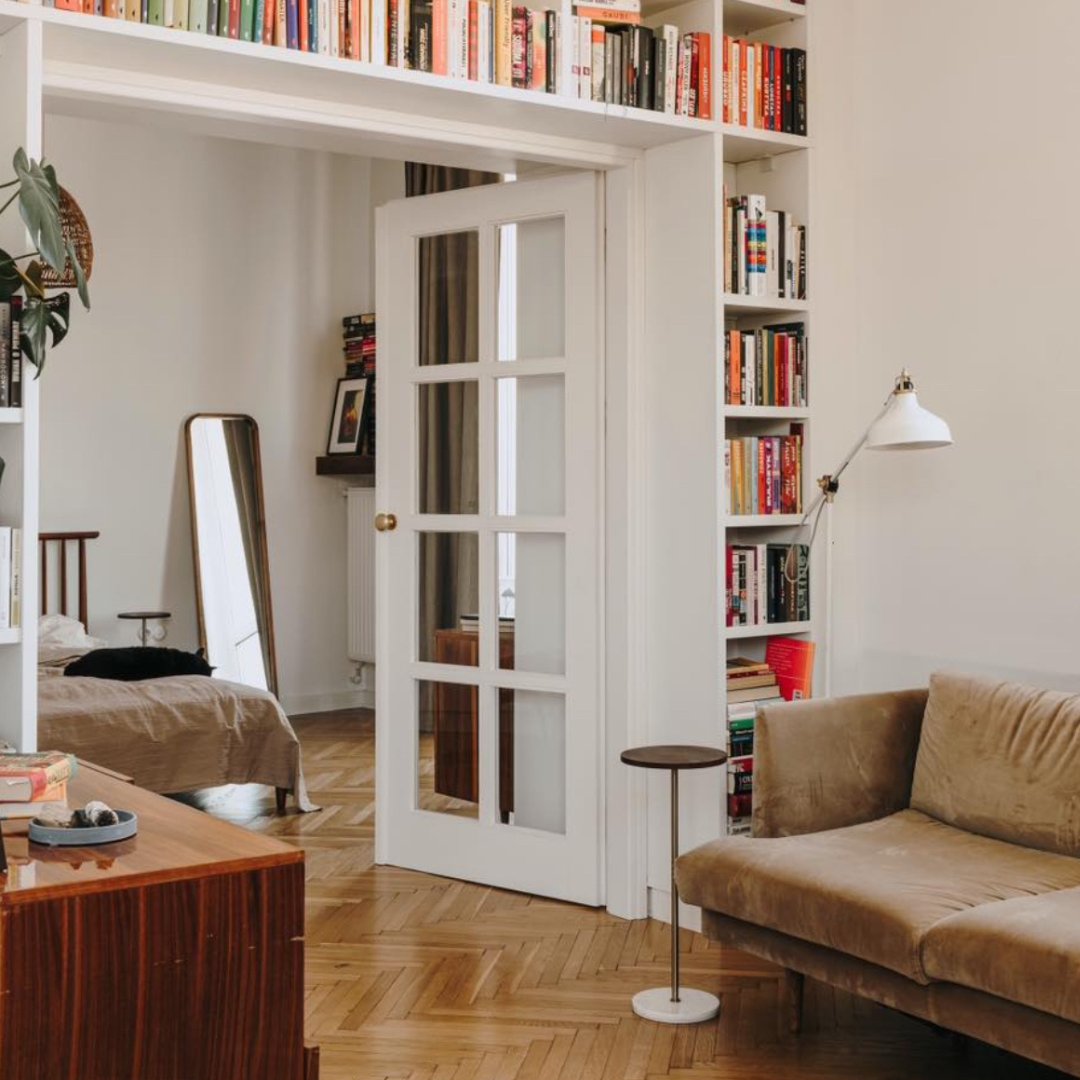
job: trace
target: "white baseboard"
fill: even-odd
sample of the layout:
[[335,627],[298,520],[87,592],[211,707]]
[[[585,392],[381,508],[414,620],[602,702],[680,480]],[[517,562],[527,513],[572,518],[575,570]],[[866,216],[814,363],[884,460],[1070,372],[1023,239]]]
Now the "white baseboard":
[[[656,888],[649,886],[648,891],[648,909],[649,917],[665,923],[670,923],[671,919],[670,910],[670,891]],[[679,906],[679,922],[680,928],[701,932],[701,911],[699,907],[687,905],[680,901]]]
[[311,694],[284,695],[280,698],[282,706],[289,717],[315,713],[360,708],[373,709],[375,700],[374,690],[368,689],[358,689]]

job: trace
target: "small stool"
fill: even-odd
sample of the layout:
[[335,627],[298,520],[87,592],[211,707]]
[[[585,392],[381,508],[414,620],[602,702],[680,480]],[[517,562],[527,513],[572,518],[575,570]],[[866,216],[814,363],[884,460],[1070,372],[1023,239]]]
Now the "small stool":
[[149,639],[147,622],[151,620],[166,620],[171,618],[171,612],[163,611],[133,611],[119,613],[117,617],[124,620],[136,620],[141,622],[139,636],[141,647],[146,647]]
[[634,767],[671,770],[671,986],[641,991],[634,996],[632,1003],[634,1012],[643,1018],[663,1023],[680,1024],[698,1023],[715,1017],[719,1011],[719,999],[711,993],[692,988],[681,989],[679,985],[679,945],[678,892],[675,877],[675,861],[679,853],[678,824],[679,797],[678,778],[680,770],[715,767],[727,762],[727,753],[718,749],[700,746],[666,745],[628,749],[621,754],[621,762]]

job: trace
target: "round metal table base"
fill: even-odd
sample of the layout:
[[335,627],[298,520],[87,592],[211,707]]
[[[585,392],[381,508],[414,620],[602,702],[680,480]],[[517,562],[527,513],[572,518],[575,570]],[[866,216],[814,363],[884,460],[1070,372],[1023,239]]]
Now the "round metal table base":
[[633,997],[632,1006],[635,1013],[643,1018],[657,1022],[672,1024],[688,1024],[699,1023],[716,1017],[720,1009],[719,999],[714,995],[705,991],[689,988],[679,988],[680,1002],[672,1002],[670,986],[641,991]]

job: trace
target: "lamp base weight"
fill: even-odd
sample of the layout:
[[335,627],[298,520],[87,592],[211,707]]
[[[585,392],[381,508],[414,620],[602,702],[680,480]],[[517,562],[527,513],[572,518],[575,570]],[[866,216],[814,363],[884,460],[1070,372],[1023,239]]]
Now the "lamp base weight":
[[634,1012],[639,1016],[659,1023],[678,1024],[688,1024],[699,1023],[716,1017],[720,1010],[720,1002],[716,996],[705,991],[689,988],[680,988],[680,1002],[672,1002],[670,986],[641,991],[633,996],[632,1005]]

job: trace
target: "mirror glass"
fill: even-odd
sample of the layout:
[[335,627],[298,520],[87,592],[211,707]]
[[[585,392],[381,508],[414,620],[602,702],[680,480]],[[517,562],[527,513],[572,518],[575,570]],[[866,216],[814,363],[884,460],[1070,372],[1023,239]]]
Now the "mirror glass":
[[197,605],[201,642],[216,677],[278,693],[258,428],[252,417],[237,415],[196,415],[187,422],[187,442]]

